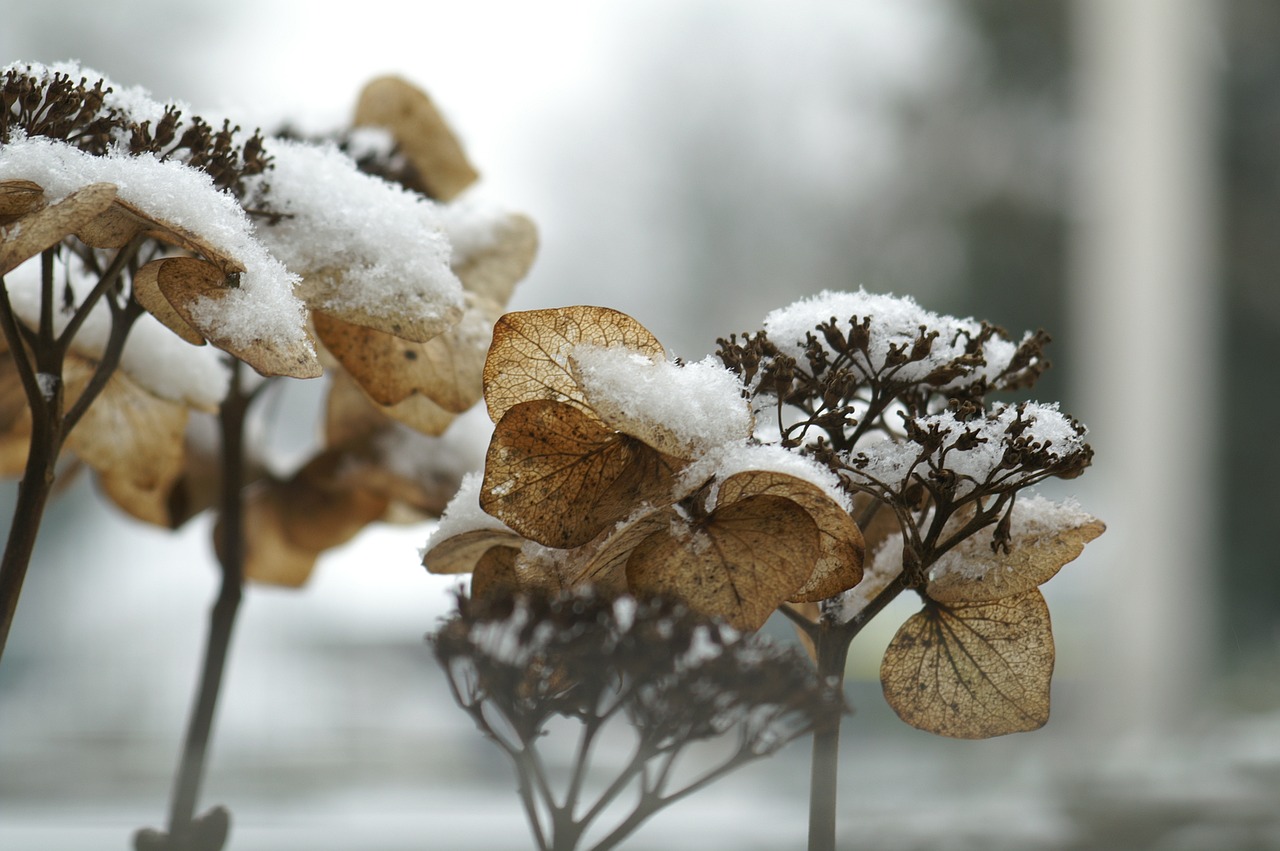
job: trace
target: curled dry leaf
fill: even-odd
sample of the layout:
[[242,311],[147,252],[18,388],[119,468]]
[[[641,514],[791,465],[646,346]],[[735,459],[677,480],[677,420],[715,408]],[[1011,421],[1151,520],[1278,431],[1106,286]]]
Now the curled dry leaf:
[[1011,541],[1009,551],[992,551],[986,536],[976,535],[966,539],[936,563],[927,590],[928,596],[940,602],[981,602],[999,599],[1034,589],[1056,575],[1060,568],[1080,555],[1086,544],[1102,534],[1106,527],[1099,519],[1083,514],[1070,517],[1070,524],[1061,528],[1036,528]]
[[186,340],[189,336],[178,331],[173,314],[211,344],[236,356],[264,375],[280,375],[298,378],[314,378],[322,374],[321,366],[310,346],[303,342],[284,346],[256,338],[246,343],[231,339],[200,319],[195,308],[204,301],[224,298],[233,288],[228,285],[227,276],[215,265],[199,258],[175,257],[153,262],[144,281],[143,298],[154,298],[154,290],[158,289],[173,309],[172,313],[162,310],[152,313]]
[[333,371],[326,403],[325,423],[326,445],[332,446],[355,440],[362,440],[375,433],[387,429],[393,419],[423,434],[437,436],[444,433],[457,416],[453,413],[445,410],[424,397],[411,396],[396,405],[382,406],[373,401],[348,374],[342,371]]
[[411,187],[436,200],[449,201],[477,180],[478,174],[466,158],[463,148],[426,93],[399,77],[385,76],[373,80],[365,86],[359,98],[354,119],[354,125],[382,127],[389,131],[420,177],[422,185]]
[[0,226],[6,225],[13,221],[44,206],[44,192],[38,183],[19,179],[0,181]]
[[636,592],[678,597],[699,612],[724,619],[737,628],[750,631],[760,628],[775,609],[808,579],[820,549],[816,525],[802,508],[790,500],[774,496],[753,496],[719,507],[706,517],[689,523],[682,529],[682,519],[674,508],[667,509],[668,530],[648,536],[632,552],[626,568],[629,586]]
[[642,503],[666,504],[674,500],[674,462],[641,442],[611,430],[575,407],[550,401],[523,402],[507,410],[496,425],[486,457],[480,507],[523,536],[550,548],[580,547],[628,516]]
[[423,555],[422,562],[429,572],[437,574],[455,574],[472,572],[491,549],[501,548],[518,552],[523,542],[522,538],[513,532],[499,529],[475,529],[445,538],[429,547]]
[[481,601],[501,600],[521,592],[525,588],[514,566],[520,550],[502,546],[487,548],[470,571],[472,575],[470,589],[472,598]]
[[[244,540],[245,544],[244,575],[247,580],[288,587],[301,587],[312,574],[319,552],[299,545],[292,543],[285,529],[281,490],[263,484],[246,492],[244,500]],[[224,559],[222,523],[221,517],[214,529],[214,546],[219,558]]]
[[886,700],[903,721],[925,731],[956,738],[977,739],[1037,729],[1045,724],[1049,715],[1050,681],[1054,663],[1054,649],[1048,609],[1039,590],[990,602],[946,604],[931,600],[901,627],[886,651],[880,672]]
[[338,450],[328,450],[318,455],[301,468],[292,478],[274,486],[279,490],[280,516],[283,532],[291,544],[318,553],[349,541],[366,526],[378,519],[386,512],[389,502],[388,495],[363,486],[359,465],[353,463],[348,454]]
[[792,602],[815,602],[832,597],[854,586],[862,579],[865,548],[861,531],[850,515],[816,485],[793,476],[771,471],[747,471],[730,476],[721,484],[718,499],[722,504],[737,501],[748,496],[769,495],[785,498],[799,505],[816,525],[819,534],[820,554],[804,584],[788,599]]
[[84,187],[68,195],[57,203],[36,208],[0,227],[0,275],[6,274],[28,259],[37,255],[79,230],[110,207],[116,198],[116,187],[109,183],[96,183]]
[[585,306],[506,313],[495,324],[491,346],[483,370],[484,395],[491,419],[496,423],[512,407],[520,403],[543,400],[569,403],[585,411],[589,408],[572,374],[568,356],[575,345],[583,343],[605,347],[621,346],[655,358],[666,356],[664,347],[644,326],[625,314],[608,308]]
[[498,240],[484,248],[454,259],[453,268],[465,290],[485,298],[498,305],[505,305],[509,300],[516,284],[526,276],[534,261],[538,247],[538,234],[534,222],[522,214],[509,214],[500,226]]
[[[68,437],[66,447],[97,472],[102,491],[119,507],[134,517],[161,526],[169,526],[168,494],[182,474],[185,456],[184,439],[189,412],[185,404],[158,398],[140,387],[123,372],[117,371]],[[93,372],[93,364],[69,354],[64,368],[67,384],[67,405],[79,397]]]
[[481,396],[483,366],[493,322],[500,311],[496,304],[471,298],[472,306],[452,328],[424,343],[416,343],[367,327],[349,324],[319,311],[312,316],[316,334],[328,350],[376,403],[383,406],[395,405],[418,393],[447,411],[458,414],[475,404]]

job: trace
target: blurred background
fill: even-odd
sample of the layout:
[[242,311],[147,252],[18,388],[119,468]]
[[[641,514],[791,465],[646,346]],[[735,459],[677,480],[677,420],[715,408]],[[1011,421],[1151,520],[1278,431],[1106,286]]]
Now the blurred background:
[[[891,609],[855,645],[842,753],[841,846],[873,848],[1280,848],[1280,578],[1271,529],[1280,456],[1272,430],[1280,414],[1270,350],[1280,335],[1280,158],[1280,6],[1267,0],[950,0],[436,2],[369,0],[335,13],[318,3],[224,0],[218,4],[0,0],[0,61],[77,59],[120,83],[269,128],[284,120],[317,130],[345,124],[361,84],[375,75],[397,72],[429,90],[484,175],[483,195],[537,220],[543,247],[512,308],[599,303],[633,314],[681,357],[699,359],[730,333],[758,329],[766,312],[823,289],[858,288],[913,296],[929,309],[1052,333],[1055,367],[1034,391],[1090,425],[1096,468],[1046,492],[1080,499],[1110,530],[1046,587],[1059,647],[1052,722],[1041,732],[979,743],[942,740],[905,728],[884,705],[876,682],[880,652],[911,608]],[[501,849],[530,847],[510,768],[452,703],[422,637],[448,612],[453,581],[425,575],[416,555],[430,528],[377,528],[327,557],[302,591],[251,587],[237,629],[203,800],[232,808],[232,849]],[[0,673],[0,849],[124,849],[134,828],[162,823],[216,582],[207,520],[167,534],[124,519],[80,481],[49,514]],[[657,816],[627,848],[772,848],[803,844],[809,755],[800,743]],[[277,422],[278,453],[301,459],[315,443],[314,390],[300,387]]]

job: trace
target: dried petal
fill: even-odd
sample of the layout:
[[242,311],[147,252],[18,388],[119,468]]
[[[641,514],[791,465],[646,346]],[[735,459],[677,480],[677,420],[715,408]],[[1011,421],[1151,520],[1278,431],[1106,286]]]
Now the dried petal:
[[907,621],[891,641],[882,662],[881,679],[887,701],[903,721],[922,730],[956,738],[977,739],[1037,729],[1046,723],[1049,715],[1049,690],[1054,661],[1054,649],[1048,609],[1038,589],[992,602],[945,604],[926,599],[925,608]]
[[518,550],[524,540],[514,533],[498,529],[476,529],[446,538],[430,546],[423,556],[422,562],[429,572],[439,574],[453,574],[473,572],[486,553],[495,548]]
[[501,225],[498,240],[491,245],[454,260],[453,269],[467,291],[484,297],[499,305],[505,305],[510,298],[516,284],[526,276],[536,256],[538,245],[538,234],[535,224],[525,215],[511,214]]
[[231,289],[220,270],[212,264],[196,258],[176,257],[161,261],[155,272],[155,284],[184,322],[191,326],[213,345],[236,356],[264,375],[281,375],[298,378],[314,378],[323,373],[314,353],[306,342],[291,343],[282,347],[259,338],[242,344],[216,332],[213,328],[197,319],[193,309],[205,299],[217,300],[226,296]]
[[6,225],[12,221],[36,210],[44,205],[44,193],[40,185],[31,181],[19,179],[0,181],[0,225]]
[[483,487],[480,502],[483,509],[529,539],[550,547],[565,548],[583,545],[614,524],[628,517],[641,502],[663,504],[673,500],[674,461],[633,438],[609,430],[589,415],[569,405],[546,401],[520,403],[506,412],[496,426],[486,458]]
[[728,477],[720,486],[718,502],[722,505],[750,496],[766,494],[786,498],[803,508],[816,525],[819,533],[820,554],[805,584],[790,598],[790,602],[815,602],[832,597],[856,585],[863,578],[864,546],[861,531],[848,513],[817,486],[796,477],[771,471],[748,471]]
[[60,202],[34,210],[0,228],[0,275],[6,274],[30,258],[55,245],[109,208],[116,197],[116,186],[109,183],[95,183],[87,186],[68,195]]
[[1072,512],[1066,517],[1069,525],[1059,528],[1035,527],[1009,542],[1009,551],[992,551],[988,537],[980,534],[969,537],[948,553],[935,566],[927,590],[928,595],[939,602],[982,602],[1000,599],[1034,589],[1054,576],[1062,566],[1078,557],[1086,544],[1105,532],[1105,525],[1098,519],[1082,513]]
[[359,98],[354,121],[355,126],[379,126],[389,131],[419,174],[426,195],[437,200],[447,201],[459,194],[477,179],[478,174],[468,161],[461,145],[427,95],[419,89],[401,78],[387,76],[375,79],[366,85]]
[[724,619],[737,628],[752,631],[762,626],[774,610],[806,581],[819,554],[818,529],[805,511],[792,501],[776,496],[752,496],[721,507],[704,519],[686,524],[674,508],[666,509],[667,529],[649,536],[635,549],[627,563],[627,579],[634,592],[676,596],[697,611]]
[[520,403],[541,400],[569,403],[585,411],[589,410],[571,370],[569,355],[573,346],[582,343],[604,346],[622,346],[653,357],[665,357],[665,349],[649,331],[629,316],[608,308],[585,306],[507,313],[494,326],[492,344],[483,369],[484,393],[491,419],[497,422],[509,408]]

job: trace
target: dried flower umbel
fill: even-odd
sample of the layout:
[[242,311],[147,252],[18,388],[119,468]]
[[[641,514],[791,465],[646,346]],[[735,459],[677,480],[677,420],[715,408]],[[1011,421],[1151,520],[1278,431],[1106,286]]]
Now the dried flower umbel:
[[[663,599],[605,598],[586,589],[564,595],[522,594],[477,602],[460,596],[458,611],[430,640],[459,703],[472,717],[481,731],[511,757],[520,775],[520,795],[539,850],[613,849],[659,809],[694,792],[749,761],[772,754],[788,742],[839,716],[844,706],[837,692],[821,684],[797,655],[698,616],[679,603]],[[557,717],[578,721],[576,755],[570,776],[563,782],[551,775],[540,752],[549,726]],[[593,790],[586,781],[594,744],[620,728],[629,729],[634,746],[612,779]],[[686,748],[709,739],[726,743],[715,761],[688,777],[676,764]],[[610,806],[631,796],[637,799],[631,812],[618,817]]]

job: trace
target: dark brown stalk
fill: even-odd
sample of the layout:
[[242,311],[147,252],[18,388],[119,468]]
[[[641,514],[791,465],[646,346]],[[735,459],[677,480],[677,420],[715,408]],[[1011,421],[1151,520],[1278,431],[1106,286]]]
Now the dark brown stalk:
[[57,249],[48,249],[42,256],[42,304],[38,330],[34,332],[20,325],[0,277],[0,325],[28,400],[32,429],[26,465],[19,486],[13,517],[0,566],[0,658],[3,654],[43,517],[54,483],[56,466],[64,441],[79,418],[105,387],[120,360],[129,330],[142,309],[129,299],[123,306],[112,300],[112,325],[108,342],[90,380],[70,410],[66,411],[63,367],[71,338],[98,299],[118,284],[119,274],[135,255],[142,242],[135,240],[118,252],[109,271],[95,289],[95,298],[81,305],[60,340],[53,332],[54,264]]
[[[217,704],[237,613],[243,592],[244,545],[242,488],[244,476],[243,445],[245,417],[254,395],[242,391],[240,380],[241,363],[233,361],[231,387],[220,411],[220,426],[222,443],[222,482],[219,561],[221,572],[220,590],[212,608],[202,672],[175,781],[170,810],[168,837],[162,847],[170,851],[218,851],[225,841],[228,817],[225,810],[217,807],[197,820],[195,810],[205,773],[205,767]],[[143,848],[140,836],[135,842]]]

